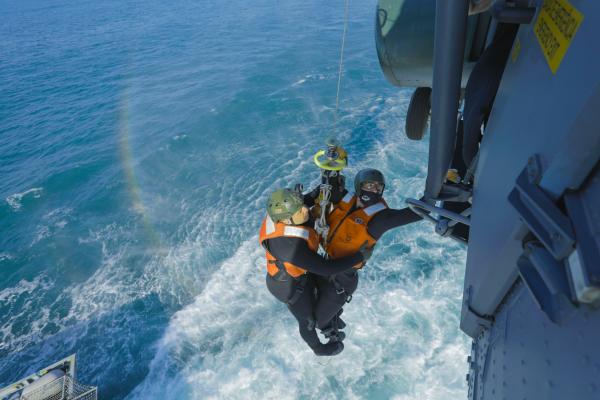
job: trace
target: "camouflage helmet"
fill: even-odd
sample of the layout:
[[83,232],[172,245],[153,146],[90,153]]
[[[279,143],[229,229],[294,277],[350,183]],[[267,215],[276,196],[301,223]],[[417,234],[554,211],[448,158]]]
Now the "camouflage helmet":
[[281,189],[272,193],[267,205],[267,212],[271,219],[276,223],[290,218],[304,206],[302,197],[299,193],[289,189]]

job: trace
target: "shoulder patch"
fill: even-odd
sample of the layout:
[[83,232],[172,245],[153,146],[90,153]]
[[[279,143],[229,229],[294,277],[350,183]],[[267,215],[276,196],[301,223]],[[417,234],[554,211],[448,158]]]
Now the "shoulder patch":
[[284,236],[288,236],[301,238],[307,240],[309,240],[309,231],[306,229],[299,227],[290,226],[286,226],[283,231]]
[[387,208],[384,203],[379,202],[364,209],[364,212],[369,216],[371,216],[378,212],[383,210]]

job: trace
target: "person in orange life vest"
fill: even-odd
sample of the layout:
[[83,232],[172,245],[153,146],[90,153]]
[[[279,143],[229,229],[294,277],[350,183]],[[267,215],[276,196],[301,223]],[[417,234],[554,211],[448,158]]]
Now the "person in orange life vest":
[[327,260],[317,254],[319,239],[313,228],[314,221],[310,221],[308,208],[303,204],[302,196],[298,193],[288,189],[274,191],[270,197],[267,208],[267,215],[264,219],[260,228],[259,241],[266,251],[267,265],[266,285],[269,291],[279,300],[286,304],[298,322],[300,335],[316,355],[338,355],[343,349],[342,341],[332,340],[325,344],[321,343],[315,330],[314,307],[314,276],[321,276],[326,279],[333,274],[344,272],[362,264],[366,258],[359,251],[333,260]]
[[[388,230],[421,220],[421,218],[407,207],[402,209],[390,209],[382,196],[385,185],[384,175],[376,169],[363,169],[357,173],[354,182],[355,193],[348,192],[343,186],[344,178],[340,174],[332,183],[332,199],[338,200],[327,217],[329,232],[324,244],[327,252],[331,259],[338,259],[361,250],[368,260],[376,242]],[[339,330],[346,325],[339,317],[345,303],[349,302],[358,284],[358,271],[362,266],[328,277],[315,277],[318,290],[318,300],[315,306],[315,316],[317,327],[322,330],[326,337],[340,336]],[[304,201],[308,204],[314,203],[319,191],[316,189],[304,197]]]

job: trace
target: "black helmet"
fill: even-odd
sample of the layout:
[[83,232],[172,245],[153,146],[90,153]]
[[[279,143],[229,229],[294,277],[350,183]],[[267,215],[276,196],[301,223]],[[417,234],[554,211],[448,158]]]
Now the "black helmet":
[[354,183],[355,193],[358,194],[360,193],[362,184],[365,182],[376,182],[381,184],[384,189],[385,185],[385,180],[383,174],[378,170],[370,168],[366,168],[368,169],[363,169],[358,172],[355,177]]

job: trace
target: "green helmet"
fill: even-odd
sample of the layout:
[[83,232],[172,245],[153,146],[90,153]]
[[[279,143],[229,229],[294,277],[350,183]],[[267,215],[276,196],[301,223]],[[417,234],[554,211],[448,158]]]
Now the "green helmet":
[[271,194],[267,207],[267,212],[271,219],[276,223],[290,218],[304,206],[302,196],[298,193],[289,189],[280,189]]
[[385,180],[383,174],[378,170],[370,168],[366,168],[368,169],[363,169],[359,171],[355,177],[354,183],[355,193],[360,193],[361,187],[364,182],[375,182],[380,183],[385,188]]

